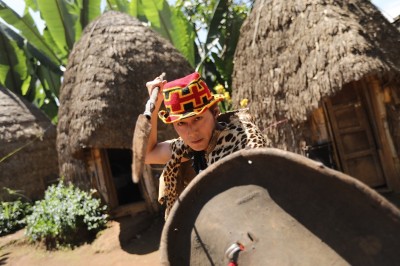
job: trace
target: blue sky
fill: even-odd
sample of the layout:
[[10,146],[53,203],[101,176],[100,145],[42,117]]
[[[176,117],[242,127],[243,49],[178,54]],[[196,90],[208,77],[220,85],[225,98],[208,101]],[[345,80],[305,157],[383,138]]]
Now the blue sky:
[[380,9],[381,12],[392,22],[394,18],[396,18],[400,13],[400,0],[372,0],[371,2]]

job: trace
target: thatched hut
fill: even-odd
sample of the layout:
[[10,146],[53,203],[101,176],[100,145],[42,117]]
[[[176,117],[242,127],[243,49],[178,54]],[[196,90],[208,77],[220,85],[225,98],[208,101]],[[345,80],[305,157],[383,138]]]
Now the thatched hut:
[[377,9],[370,1],[316,1],[312,0],[302,1],[260,1],[255,2],[253,10],[241,28],[241,35],[236,51],[233,78],[234,95],[233,99],[236,104],[242,99],[247,98],[250,104],[249,108],[255,114],[257,122],[271,142],[271,146],[304,154],[321,161],[333,168],[338,169],[361,180],[372,187],[400,191],[400,125],[399,121],[400,107],[400,33]]
[[[86,27],[80,40],[76,43],[70,56],[60,93],[60,101],[57,146],[60,162],[60,174],[83,189],[96,188],[104,201],[110,207],[112,214],[116,216],[143,211],[157,211],[157,179],[153,177],[157,172],[146,167],[147,180],[151,183],[135,185],[132,181],[131,174],[132,152],[131,153],[133,132],[138,115],[144,112],[146,102],[149,97],[145,86],[146,82],[165,72],[167,79],[175,79],[194,70],[178,51],[166,40],[131,16],[117,12],[107,12]],[[172,129],[160,129],[160,139],[173,136]]]
[[[34,105],[19,97],[9,90],[0,86],[0,195],[0,201],[10,201],[18,199],[18,197],[34,200],[42,199],[45,191],[48,185],[57,181],[58,175],[58,164],[56,146],[56,128],[51,122],[47,116]],[[10,194],[7,189],[10,189],[18,194]]]
[[400,15],[399,15],[394,19],[393,24],[400,32]]

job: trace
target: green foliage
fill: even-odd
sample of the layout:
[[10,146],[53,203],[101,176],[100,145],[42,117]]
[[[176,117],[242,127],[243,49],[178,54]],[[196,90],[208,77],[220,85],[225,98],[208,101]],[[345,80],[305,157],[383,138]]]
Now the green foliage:
[[32,214],[27,217],[27,229],[26,234],[32,242],[37,242],[44,241],[48,249],[56,248],[60,246],[74,246],[90,238],[94,237],[96,233],[105,227],[108,217],[106,213],[106,206],[101,206],[100,200],[93,198],[91,194],[73,186],[72,184],[66,185],[61,180],[59,184],[50,186],[46,191],[44,199],[36,202],[32,209]]
[[[24,24],[31,22],[31,20],[23,19],[29,16],[22,17],[18,20],[18,15],[14,12],[4,12],[10,10],[3,7],[0,0],[0,16],[9,23],[15,22],[15,26],[19,26],[21,28],[18,33],[9,28],[8,26],[0,22],[0,53],[0,84],[37,105],[39,108],[48,110],[47,115],[55,122],[57,121],[58,97],[58,92],[61,81],[61,76],[63,73],[60,69],[61,60],[57,59],[55,54],[49,52],[49,48],[44,39],[42,40],[38,37],[39,31],[34,27],[28,27]],[[32,40],[26,41],[28,35]],[[13,16],[4,16],[11,14]]]
[[[74,45],[80,38],[83,29],[103,12],[110,10],[115,10],[127,13],[146,23],[175,46],[206,80],[207,83],[213,87],[219,84],[223,85],[227,92],[232,93],[231,76],[233,68],[233,58],[241,26],[254,0],[176,0],[174,6],[170,6],[167,0],[78,0],[70,1],[48,0],[25,0],[25,9],[22,15],[18,14],[0,0],[0,16],[7,24],[0,22],[0,85],[4,86],[37,105],[52,119],[53,123],[57,123],[58,100],[63,72],[67,64],[68,57]],[[40,29],[38,21],[33,19],[31,11],[38,12],[45,25],[44,29]]]
[[192,66],[195,66],[194,55],[194,39],[195,35],[192,26],[179,8],[174,7],[169,5],[167,0],[107,0],[107,9],[112,10],[116,10],[127,13],[134,17],[138,18],[140,20],[149,24],[149,26],[174,45],[185,57]]
[[213,88],[224,86],[224,93],[228,98],[220,107],[224,110],[229,110],[232,105],[230,101],[230,96],[232,92],[232,82],[231,78],[233,70],[233,59],[240,33],[240,28],[252,6],[254,0],[240,0],[236,1],[232,0],[177,0],[176,6],[181,8],[193,25],[195,29],[197,46],[196,63],[196,69],[201,72],[207,83],[212,85]]
[[0,236],[12,233],[26,226],[26,222],[25,217],[31,213],[31,207],[30,203],[23,202],[20,200],[12,202],[1,202],[0,207]]
[[[0,0],[0,17],[8,24],[0,23],[0,85],[4,86],[34,103],[52,119],[53,123],[57,123],[58,104],[59,90],[63,73],[67,64],[68,57],[74,45],[80,38],[83,29],[103,12],[109,10],[114,10],[127,13],[150,25],[156,31],[173,44],[186,58],[194,67],[194,34],[191,26],[180,10],[169,6],[167,1],[163,0],[107,0],[104,11],[102,8],[102,0],[78,0],[70,1],[48,0],[25,0],[25,11],[21,16]],[[40,29],[38,21],[33,19],[31,11],[38,12],[45,25],[44,30]]]

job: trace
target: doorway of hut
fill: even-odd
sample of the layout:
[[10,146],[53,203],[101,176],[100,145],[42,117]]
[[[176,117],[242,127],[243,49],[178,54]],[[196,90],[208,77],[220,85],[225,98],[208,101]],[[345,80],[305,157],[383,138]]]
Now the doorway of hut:
[[124,205],[132,203],[139,202],[144,200],[139,189],[139,185],[132,182],[132,173],[131,169],[132,157],[132,151],[125,149],[107,149],[107,153],[112,177],[118,202],[118,205]]
[[341,90],[331,97],[325,98],[320,112],[322,111],[323,118],[330,148],[330,155],[333,160],[336,169],[356,178],[374,189],[385,191],[390,189],[390,180],[397,177],[392,176],[391,166],[388,160],[388,150],[385,136],[383,136],[383,125],[379,123],[378,119],[379,115],[377,110],[378,100],[374,91],[380,88],[373,88],[373,83],[369,83],[364,80],[349,83],[344,85]]
[[146,186],[150,186],[153,184],[143,184],[146,182],[133,183],[131,171],[132,155],[132,151],[128,149],[106,149],[92,148],[87,155],[87,159],[89,170],[91,174],[94,188],[98,191],[104,203],[108,206],[109,212],[111,217],[116,218],[129,215],[134,215],[138,213],[147,211],[151,205],[149,204],[150,200],[145,200]]

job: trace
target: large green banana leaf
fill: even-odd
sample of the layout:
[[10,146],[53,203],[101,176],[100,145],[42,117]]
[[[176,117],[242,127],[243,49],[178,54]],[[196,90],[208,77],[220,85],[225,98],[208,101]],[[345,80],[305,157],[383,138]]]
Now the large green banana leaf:
[[133,0],[129,1],[125,0],[106,0],[107,8],[111,10],[118,10],[122,12],[126,12],[135,17],[141,21],[150,23],[150,26],[162,36],[171,42],[185,57],[194,66],[194,33],[191,26],[180,10],[174,8],[169,6],[167,1],[163,0]]
[[[57,99],[58,91],[60,87],[62,73],[57,65],[51,62],[45,55],[41,53],[35,48],[28,43],[24,42],[24,39],[15,32],[10,30],[4,24],[0,23],[0,84],[7,88],[24,97],[35,104],[48,114],[54,123],[57,121],[57,108],[58,110]],[[41,64],[36,64],[37,60],[41,61]],[[40,82],[39,87],[37,82],[38,78]]]
[[172,15],[171,19],[172,23],[171,33],[173,41],[174,46],[181,52],[192,66],[195,66],[195,33],[192,26],[187,19],[179,9],[173,7],[172,11]]
[[[143,18],[144,14],[141,7],[140,0],[132,0],[129,4],[129,6],[128,13],[132,16],[137,18],[142,21],[143,21]],[[141,16],[142,16],[142,19],[138,18]]]
[[136,0],[141,4],[143,12],[147,20],[151,23],[151,27],[168,40],[182,53],[192,66],[194,66],[194,33],[192,28],[187,19],[183,15],[181,11],[177,9],[171,8],[165,0]]
[[46,66],[40,65],[37,70],[37,74],[42,86],[43,90],[39,90],[44,92],[43,98],[44,100],[38,105],[49,117],[53,123],[57,123],[58,105],[58,101],[59,89],[61,86],[61,81],[60,76],[48,69]]
[[46,26],[54,40],[58,48],[63,54],[67,55],[71,51],[76,40],[80,37],[82,29],[80,22],[80,9],[78,4],[74,3],[74,1],[56,0],[37,0],[37,2],[40,13],[46,24]]
[[18,94],[22,95],[26,94],[26,87],[27,86],[23,87],[24,81],[27,77],[28,73],[26,63],[26,59],[25,54],[23,49],[19,47],[16,41],[9,39],[4,30],[0,27],[0,82],[2,85]]
[[80,20],[81,26],[83,30],[91,21],[92,21],[98,17],[101,13],[101,0],[81,0],[77,2],[79,6],[81,11]]
[[25,12],[23,16],[20,16],[3,2],[0,0],[0,17],[10,25],[17,29],[24,38],[31,44],[39,50],[43,52],[50,60],[57,64],[60,64],[60,62],[51,46],[50,47],[40,33],[36,25],[29,12]]
[[12,30],[6,25],[0,22],[0,28],[2,28],[8,38],[17,42],[21,48],[25,44],[27,51],[25,52],[29,53],[29,59],[30,57],[32,62],[32,58],[36,59],[41,62],[39,63],[43,65],[44,65],[48,68],[53,72],[61,76],[63,73],[60,68],[60,65],[55,63],[45,54],[40,51],[35,47],[27,40],[22,36],[18,33]]
[[223,18],[223,16],[226,11],[228,7],[228,0],[218,0],[215,6],[208,29],[206,40],[206,44],[208,44],[212,42],[215,38],[220,37],[220,32],[219,27]]
[[[119,11],[121,12],[128,13],[129,8],[129,4],[127,0],[106,0],[107,6],[109,10]],[[136,0],[131,0],[134,1]]]
[[202,59],[198,65],[199,68],[211,73],[217,82],[224,85],[228,92],[232,90],[231,85],[232,81],[231,78],[233,70],[233,59],[240,33],[240,29],[250,7],[245,5],[232,5],[231,0],[217,0],[207,27],[208,30],[206,40],[203,46],[204,52],[202,55]]

